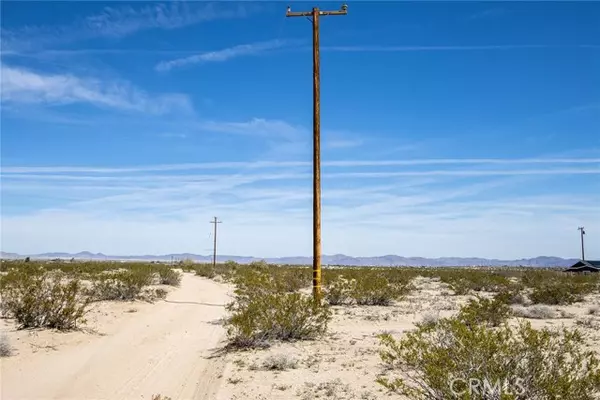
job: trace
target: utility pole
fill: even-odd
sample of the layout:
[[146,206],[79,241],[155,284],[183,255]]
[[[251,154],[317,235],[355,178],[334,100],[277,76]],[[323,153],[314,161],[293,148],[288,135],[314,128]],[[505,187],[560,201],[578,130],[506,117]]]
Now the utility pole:
[[221,221],[218,221],[216,216],[213,221],[210,221],[211,224],[214,224],[214,232],[213,253],[213,269],[216,265],[217,245],[217,224],[221,223]]
[[581,242],[581,258],[583,262],[585,260],[584,247],[584,238],[585,232],[584,227],[578,227],[579,232],[580,230]]
[[334,11],[322,11],[317,7],[313,7],[312,11],[302,12],[292,12],[289,6],[287,8],[286,17],[307,17],[312,23],[313,45],[313,284],[313,297],[315,301],[320,302],[321,296],[321,193],[320,170],[320,66],[319,43],[319,20],[321,16],[338,15],[347,15],[347,5],[343,4],[340,10]]

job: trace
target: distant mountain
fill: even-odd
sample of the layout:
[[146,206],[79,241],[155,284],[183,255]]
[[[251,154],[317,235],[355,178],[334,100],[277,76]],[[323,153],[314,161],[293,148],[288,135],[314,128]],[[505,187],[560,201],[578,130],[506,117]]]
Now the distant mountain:
[[[326,265],[369,266],[425,266],[434,267],[457,266],[515,266],[538,267],[566,267],[575,263],[579,259],[567,259],[543,256],[527,259],[511,260],[448,257],[436,258],[406,257],[391,255],[369,257],[353,257],[341,254],[324,255],[321,262]],[[93,253],[85,251],[74,254],[57,252],[29,255],[21,255],[14,253],[0,252],[0,258],[5,259],[13,259],[24,258],[28,256],[32,259],[63,259],[96,260],[131,261],[175,261],[189,259],[199,262],[212,262],[212,256],[187,253],[159,255],[139,255],[123,256],[105,255],[101,253]],[[217,260],[222,262],[230,260],[243,264],[263,260],[270,263],[283,264],[307,265],[312,263],[312,257],[301,256],[272,258],[260,258],[248,256],[238,256],[218,255]]]

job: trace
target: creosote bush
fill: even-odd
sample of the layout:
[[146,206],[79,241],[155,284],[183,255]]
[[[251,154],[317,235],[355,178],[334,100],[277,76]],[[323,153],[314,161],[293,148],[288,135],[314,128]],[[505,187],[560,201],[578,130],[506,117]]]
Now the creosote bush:
[[355,281],[346,279],[342,276],[339,276],[331,282],[326,285],[325,291],[325,298],[327,302],[331,305],[345,305],[352,304],[353,302],[352,294],[356,285]]
[[227,308],[233,315],[225,322],[231,347],[266,347],[272,341],[277,340],[284,341],[307,340],[314,339],[326,332],[327,326],[331,318],[331,313],[327,306],[316,304],[311,297],[300,293],[278,293],[260,292],[241,301],[230,303]]
[[93,299],[97,301],[106,300],[133,300],[139,297],[144,287],[152,284],[154,280],[154,274],[152,270],[148,269],[137,269],[133,270],[129,270],[113,272],[109,272],[97,276],[93,284],[90,292]]
[[168,267],[165,267],[158,270],[160,282],[161,284],[173,286],[178,287],[181,283],[182,278],[182,274]]
[[441,281],[449,285],[456,295],[466,295],[473,291],[479,292],[483,291],[490,292],[499,292],[511,286],[510,280],[505,276],[498,273],[487,271],[482,271],[466,269],[460,270],[444,270],[439,273]]
[[296,369],[299,361],[285,354],[278,354],[269,356],[263,360],[262,368],[266,370],[273,370],[282,371],[290,369]]
[[388,271],[375,270],[371,269],[353,269],[347,271],[331,273],[325,275],[331,278],[326,285],[325,290],[325,298],[329,304],[334,305],[356,304],[359,305],[377,305],[386,306],[391,305],[393,301],[398,300],[408,293],[413,288],[410,284],[410,279],[398,274],[395,276]]
[[3,316],[15,319],[21,329],[26,328],[52,328],[60,330],[69,330],[77,328],[79,324],[85,322],[84,317],[87,311],[89,299],[81,282],[77,279],[65,278],[63,273],[51,273],[38,268],[36,269],[18,269],[12,270],[2,278],[0,285],[0,292],[2,296],[2,303],[0,307]]
[[491,299],[480,297],[474,299],[470,299],[467,304],[462,307],[461,308],[457,316],[458,319],[466,324],[486,324],[494,327],[498,326],[505,321],[511,316],[512,312],[511,308],[506,304],[506,296],[498,295]]
[[[594,352],[586,350],[583,336],[576,330],[537,330],[532,328],[529,322],[522,321],[516,328],[511,328],[506,322],[494,328],[486,324],[479,324],[479,318],[465,319],[472,313],[462,312],[463,316],[443,319],[434,324],[424,324],[397,340],[388,334],[380,335],[381,350],[379,354],[388,371],[376,380],[385,387],[412,400],[496,400],[539,400],[554,399],[587,400],[597,399],[600,392],[600,364]],[[473,380],[478,384],[471,391],[468,387]]]
[[269,342],[276,340],[287,341],[314,339],[325,333],[332,315],[330,310],[327,306],[315,303],[312,297],[299,293],[285,290],[286,285],[269,275],[266,269],[256,268],[252,269],[240,269],[234,278],[236,285],[234,301],[227,305],[227,309],[232,315],[225,321],[230,347],[244,348],[268,346]]
[[522,278],[522,284],[532,289],[529,297],[534,304],[561,305],[567,305],[582,301],[586,295],[598,290],[600,281],[598,274],[576,276],[566,275],[562,272],[550,271],[527,271]]

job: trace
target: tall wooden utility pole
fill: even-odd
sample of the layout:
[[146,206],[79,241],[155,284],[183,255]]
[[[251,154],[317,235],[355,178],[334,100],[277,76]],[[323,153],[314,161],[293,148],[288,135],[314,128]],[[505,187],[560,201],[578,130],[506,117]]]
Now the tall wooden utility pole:
[[337,15],[347,15],[347,5],[345,4],[337,11],[321,11],[318,7],[314,7],[311,12],[292,12],[290,7],[287,8],[286,17],[306,17],[310,19],[312,23],[313,41],[313,286],[313,296],[316,301],[320,301],[321,295],[321,194],[320,171],[320,68],[319,45],[319,22],[320,16]]
[[213,237],[214,235],[213,248],[213,269],[216,265],[217,245],[217,224],[221,223],[221,221],[218,221],[216,216],[213,221],[210,221],[211,224],[214,224],[214,232]]
[[584,227],[578,227],[579,232],[580,230],[581,242],[581,259],[584,260],[585,260],[584,247],[584,238],[585,232]]

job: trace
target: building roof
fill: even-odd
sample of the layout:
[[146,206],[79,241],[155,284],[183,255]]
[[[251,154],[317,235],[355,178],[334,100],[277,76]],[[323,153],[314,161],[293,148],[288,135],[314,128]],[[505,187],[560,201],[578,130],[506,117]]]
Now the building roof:
[[600,272],[600,261],[594,260],[581,260],[576,263],[564,271],[575,271],[585,269],[592,269],[596,270]]

